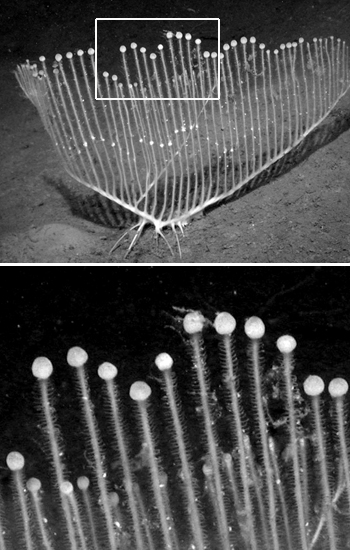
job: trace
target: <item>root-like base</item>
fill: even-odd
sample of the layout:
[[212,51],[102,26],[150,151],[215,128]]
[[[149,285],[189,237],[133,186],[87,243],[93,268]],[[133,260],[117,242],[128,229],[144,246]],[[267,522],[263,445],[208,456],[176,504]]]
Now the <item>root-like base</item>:
[[[116,242],[110,250],[109,254],[112,254],[114,250],[118,247],[121,242],[129,233],[137,228],[136,234],[134,236],[123,258],[126,259],[131,251],[137,243],[144,229],[148,222],[144,219],[140,219],[138,223],[134,225],[125,232],[123,234]],[[178,222],[170,225],[175,236],[179,255],[180,258],[182,258],[182,251],[177,229],[179,229],[183,237],[184,235],[184,228],[187,222]],[[158,249],[158,237],[161,236],[164,240],[168,247],[172,255],[175,256],[173,249],[168,240],[161,229],[155,226],[155,236]]]

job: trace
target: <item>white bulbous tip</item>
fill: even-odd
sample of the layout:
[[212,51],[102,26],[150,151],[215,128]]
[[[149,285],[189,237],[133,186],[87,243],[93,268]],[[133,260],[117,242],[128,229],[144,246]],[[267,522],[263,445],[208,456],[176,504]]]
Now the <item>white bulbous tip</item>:
[[44,57],[46,56],[40,56],[39,59],[40,62],[44,62],[46,58]]
[[85,350],[77,346],[70,348],[67,355],[67,361],[70,366],[79,368],[83,366],[87,361],[88,360],[88,356]]
[[32,372],[35,377],[42,380],[49,378],[53,371],[53,366],[51,362],[48,358],[44,357],[39,357],[34,360],[34,361],[32,365]]
[[151,390],[150,386],[146,383],[141,381],[137,381],[131,385],[129,393],[130,397],[135,401],[142,402],[147,400],[151,394]]
[[67,52],[66,54],[66,58],[71,59],[73,57],[73,53],[71,52]]
[[203,474],[207,477],[209,477],[213,475],[213,468],[210,464],[204,463],[202,467]]
[[77,485],[79,489],[83,491],[87,490],[90,484],[90,483],[89,479],[85,476],[80,476],[77,480]]
[[23,469],[25,461],[23,456],[20,452],[13,451],[8,454],[6,458],[6,462],[8,467],[11,471],[18,471]]
[[229,313],[225,312],[220,312],[216,317],[214,323],[215,330],[216,330],[218,334],[223,335],[228,335],[232,334],[236,327],[236,321],[234,317]]
[[41,488],[41,483],[39,479],[32,477],[27,480],[26,485],[28,491],[35,495]]
[[73,487],[72,483],[68,481],[65,481],[60,484],[60,489],[61,493],[67,496],[68,496],[73,493]]
[[255,37],[251,37],[250,39],[250,43],[256,43],[256,38]]
[[263,322],[260,318],[256,316],[251,316],[246,322],[244,328],[246,335],[251,339],[260,339],[265,333],[265,326]]
[[348,391],[349,387],[348,383],[345,379],[341,378],[335,378],[329,383],[328,390],[332,398],[339,398],[345,396]]
[[119,49],[121,53],[125,53],[126,52],[126,48],[123,44]]
[[55,56],[55,60],[58,62],[60,62],[62,59],[62,55],[60,54],[56,54]]
[[241,44],[245,45],[246,43],[247,45],[247,39],[246,37],[242,37],[240,40]]
[[292,352],[293,352],[297,345],[296,341],[293,336],[288,335],[284,335],[280,337],[279,337],[276,343],[278,350],[283,354],[288,354]]
[[80,58],[84,53],[84,51],[80,49],[77,51],[77,54]]
[[98,375],[99,375],[101,379],[105,380],[105,381],[114,379],[118,373],[118,369],[112,363],[108,362],[103,362],[98,368]]
[[193,311],[195,312],[188,313],[184,318],[183,323],[184,330],[189,334],[194,334],[202,331],[205,323],[205,319],[201,312],[197,311]]
[[181,39],[183,36],[183,34],[179,31],[175,33],[177,34],[175,35],[177,39]]
[[168,475],[163,471],[161,471],[159,477],[159,487],[166,487],[168,482]]
[[228,466],[231,466],[232,464],[232,455],[229,453],[224,453],[223,455],[223,459],[224,463]]
[[303,385],[305,393],[309,396],[313,397],[318,396],[324,391],[324,387],[325,387],[323,380],[319,376],[315,375],[311,375],[309,376],[308,376]]
[[156,365],[160,371],[164,371],[169,370],[172,368],[173,364],[173,360],[169,354],[165,353],[161,353],[156,357],[155,362]]
[[93,48],[89,48],[88,50],[88,54],[90,55],[94,55],[94,49]]
[[120,502],[120,498],[117,492],[113,491],[109,493],[108,496],[109,503],[112,508],[118,506]]

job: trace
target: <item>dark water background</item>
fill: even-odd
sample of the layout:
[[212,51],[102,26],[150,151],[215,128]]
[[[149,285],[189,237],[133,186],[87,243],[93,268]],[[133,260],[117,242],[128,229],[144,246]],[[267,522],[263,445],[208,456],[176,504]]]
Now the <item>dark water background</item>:
[[[61,400],[67,408],[65,412],[74,411],[76,400],[70,371],[66,361],[68,348],[79,345],[89,353],[88,372],[94,396],[99,397],[100,383],[95,371],[102,361],[110,361],[119,368],[118,382],[127,389],[133,381],[155,375],[153,363],[157,354],[165,350],[177,360],[190,364],[180,335],[172,318],[179,314],[173,307],[199,309],[212,321],[216,312],[226,310],[237,318],[238,353],[244,357],[246,347],[242,327],[245,319],[252,315],[260,315],[266,324],[265,344],[267,365],[276,356],[275,341],[281,334],[290,333],[297,339],[296,372],[302,380],[310,373],[322,374],[328,382],[335,375],[347,376],[350,369],[350,295],[347,269],[332,267],[281,267],[277,268],[263,267],[242,268],[230,267],[208,268],[117,267],[101,271],[93,268],[82,267],[78,269],[38,270],[26,268],[16,269],[16,278],[5,277],[2,283],[1,304],[1,338],[0,343],[1,377],[0,396],[2,441],[1,448],[1,466],[7,453],[14,448],[21,450],[31,439],[27,429],[35,416],[34,381],[31,372],[31,365],[36,356],[48,356],[54,365],[54,378],[58,408]],[[216,349],[216,344],[208,334],[207,345]],[[31,440],[33,452],[39,451],[37,441]]]
[[[67,350],[73,346],[82,346],[89,355],[87,369],[93,401],[104,443],[109,475],[112,483],[117,483],[113,463],[118,458],[109,441],[101,383],[95,371],[101,362],[110,361],[119,368],[118,381],[126,419],[131,422],[131,441],[135,455],[140,449],[128,392],[131,382],[140,379],[147,380],[153,389],[152,405],[157,417],[161,395],[153,362],[158,353],[165,351],[173,356],[181,388],[191,365],[176,317],[182,314],[173,308],[200,309],[208,319],[214,320],[216,312],[227,310],[237,318],[237,350],[240,361],[240,374],[244,382],[246,374],[245,364],[246,340],[242,328],[245,319],[252,315],[260,315],[266,325],[265,354],[266,373],[276,359],[275,341],[282,334],[291,333],[298,341],[295,373],[301,383],[310,374],[320,374],[327,384],[335,375],[350,379],[350,294],[347,269],[334,267],[225,267],[209,268],[115,267],[102,269],[83,267],[78,268],[36,269],[18,267],[6,270],[0,300],[1,319],[0,362],[1,375],[0,394],[0,469],[2,492],[7,495],[9,478],[5,461],[7,453],[13,450],[22,451],[26,460],[26,477],[33,475],[49,485],[49,450],[41,429],[40,408],[30,366],[37,356],[48,356],[53,363],[54,403],[65,444],[65,458],[71,477],[91,473],[85,456],[86,448],[80,417],[80,407],[70,368],[66,362]],[[219,358],[215,333],[209,330],[205,337],[209,362],[214,386],[220,379]],[[166,438],[161,416],[158,416],[160,434]]]

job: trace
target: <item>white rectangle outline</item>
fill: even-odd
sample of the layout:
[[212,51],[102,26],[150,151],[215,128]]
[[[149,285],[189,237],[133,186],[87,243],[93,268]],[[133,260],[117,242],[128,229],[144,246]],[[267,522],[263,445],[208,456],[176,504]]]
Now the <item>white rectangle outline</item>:
[[212,20],[218,22],[218,47],[217,51],[218,65],[218,97],[212,98],[151,98],[147,99],[143,98],[123,98],[124,101],[130,101],[139,100],[146,101],[151,100],[155,101],[162,100],[167,100],[180,101],[184,100],[199,101],[218,101],[220,98],[220,89],[221,85],[220,72],[220,18],[135,18],[95,18],[95,80],[95,101],[108,101],[121,100],[121,98],[97,98],[97,80],[96,75],[98,74],[97,69],[97,21],[110,20],[123,21],[135,21],[144,20],[148,21],[155,20],[159,21],[186,20],[194,21],[198,20],[203,21]]

